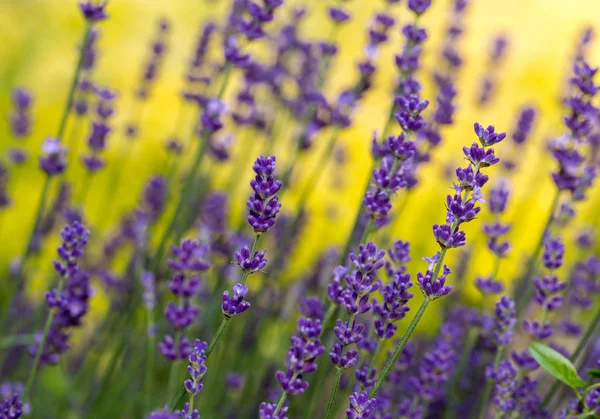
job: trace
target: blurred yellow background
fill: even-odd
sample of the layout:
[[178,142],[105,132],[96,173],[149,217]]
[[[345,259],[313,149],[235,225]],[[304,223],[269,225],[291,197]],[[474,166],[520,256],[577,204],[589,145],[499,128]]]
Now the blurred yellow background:
[[[421,185],[413,192],[392,237],[411,241],[413,248],[412,274],[425,267],[420,258],[438,250],[430,230],[432,223],[443,221],[445,196],[452,181],[444,178],[444,169],[462,164],[462,145],[474,142],[473,123],[491,124],[511,134],[520,105],[534,104],[540,113],[520,171],[511,180],[514,190],[506,218],[515,222],[510,237],[515,248],[501,267],[500,277],[508,281],[515,275],[538,238],[550,204],[553,187],[549,173],[555,166],[545,153],[544,139],[562,132],[560,93],[570,67],[574,47],[581,30],[587,25],[600,29],[600,2],[587,0],[477,0],[469,2],[465,20],[466,34],[459,43],[466,62],[459,75],[457,123],[443,130],[444,143],[435,153],[433,161],[420,172]],[[142,116],[141,131],[117,202],[103,202],[107,171],[94,178],[87,202],[91,224],[97,225],[106,207],[116,205],[121,209],[134,207],[144,182],[151,173],[164,173],[167,156],[162,145],[170,134],[186,135],[192,122],[191,117],[181,126],[176,126],[185,65],[195,43],[201,23],[208,17],[222,18],[228,2],[192,0],[111,0],[108,7],[110,18],[101,23],[100,53],[96,81],[116,88],[120,92],[116,121],[121,128],[127,120],[133,91],[141,73],[158,17],[164,16],[172,22],[168,55]],[[75,61],[76,49],[84,24],[74,0],[3,0],[0,4],[0,114],[9,114],[11,88],[25,85],[34,92],[34,130],[25,144],[34,158],[11,174],[10,191],[15,204],[1,215],[0,258],[3,265],[20,252],[29,233],[44,176],[36,167],[41,141],[56,131]],[[376,86],[361,103],[354,126],[340,134],[347,157],[345,166],[330,165],[310,203],[310,221],[291,270],[295,277],[325,248],[345,242],[359,204],[371,163],[369,149],[372,131],[383,129],[397,72],[392,59],[403,43],[397,25],[389,41],[380,52]],[[362,54],[368,22],[374,11],[382,8],[384,1],[356,0],[346,3],[354,18],[338,32],[339,53],[327,95],[332,98],[356,77],[355,63]],[[431,35],[425,45],[424,64],[418,76],[425,84],[424,97],[433,101],[430,75],[439,63],[439,52],[451,2],[434,0],[431,10],[421,19]],[[492,37],[503,33],[510,39],[506,58],[499,70],[499,84],[491,103],[483,109],[475,105],[480,78],[486,70]],[[332,27],[325,14],[328,1],[287,1],[288,5],[310,6],[310,17],[303,30],[306,37],[326,36]],[[483,248],[483,240],[477,239],[478,249],[468,282],[477,274],[491,273],[491,258]],[[6,118],[1,118],[1,151],[15,144],[10,135]],[[576,227],[592,217],[595,207],[589,202],[580,206]],[[240,186],[238,198],[231,200],[237,218],[243,209],[248,189]],[[217,182],[226,185],[230,167],[213,165]],[[310,168],[321,151],[318,139],[315,148],[299,162]],[[118,141],[125,141],[121,130],[110,138],[109,165]],[[82,171],[78,161],[69,175],[78,189]],[[402,26],[408,18],[404,3],[394,9]],[[481,221],[467,226],[467,237],[479,234]],[[590,48],[590,62],[598,63],[597,42]],[[488,171],[492,184],[498,180],[499,167]],[[496,152],[501,158],[513,144],[506,142]],[[46,244],[48,258],[53,257],[52,242]],[[294,206],[293,192],[283,206]],[[250,180],[250,165],[240,181]],[[342,180],[343,189],[333,188],[337,178]],[[237,90],[230,85],[226,96],[233,96]],[[566,231],[571,240],[576,228]],[[278,160],[285,162],[286,155],[278,155]],[[480,219],[489,219],[485,209]]]

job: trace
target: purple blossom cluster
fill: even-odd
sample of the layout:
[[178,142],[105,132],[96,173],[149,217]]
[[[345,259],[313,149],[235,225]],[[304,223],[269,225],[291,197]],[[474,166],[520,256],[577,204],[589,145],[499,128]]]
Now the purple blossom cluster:
[[61,232],[62,243],[57,250],[59,258],[53,262],[54,269],[60,278],[58,287],[46,293],[45,301],[52,314],[52,322],[46,336],[41,333],[36,334],[35,343],[28,348],[32,357],[39,357],[40,365],[55,364],[59,361],[59,356],[70,348],[69,338],[70,334],[69,329],[82,325],[82,320],[89,308],[89,300],[92,294],[89,275],[79,267],[79,263],[89,239],[89,231],[79,222],[75,221],[70,225],[66,225]]
[[[436,149],[460,120],[461,71],[469,60],[459,45],[468,29],[469,1],[449,1],[441,38],[425,27],[432,0],[386,0],[365,22],[364,47],[359,51],[349,83],[338,87],[339,72],[347,71],[346,38],[363,19],[351,3],[328,4],[323,7],[327,36],[314,25],[315,5],[284,5],[284,0],[234,0],[200,24],[181,69],[182,83],[174,94],[180,111],[167,133],[147,132],[148,108],[156,106],[159,79],[167,69],[175,20],[157,19],[133,94],[130,109],[121,115],[121,97],[105,84],[99,60],[114,34],[99,30],[99,23],[108,18],[108,1],[80,0],[82,33],[75,52],[73,76],[56,133],[43,141],[37,163],[44,178],[31,225],[12,224],[11,210],[0,214],[5,236],[24,229],[24,253],[6,258],[7,286],[0,291],[0,376],[18,380],[26,352],[33,358],[25,384],[0,384],[0,418],[86,416],[197,419],[204,417],[310,417],[362,419],[481,417],[563,418],[600,415],[598,328],[600,316],[597,306],[600,272],[594,223],[581,230],[576,217],[593,212],[594,186],[600,154],[597,70],[587,59],[594,32],[586,27],[575,47],[568,84],[562,93],[565,135],[551,134],[546,149],[559,166],[551,173],[555,196],[540,234],[531,238],[532,249],[518,247],[510,233],[528,247],[538,213],[528,203],[539,185],[525,185],[517,172],[532,164],[534,126],[554,127],[550,120],[540,123],[535,98],[519,98],[508,151],[501,165],[495,150],[508,136],[491,125],[473,124],[477,141],[463,148],[464,166],[445,161],[443,175],[453,178],[442,222],[431,227],[438,249],[421,272],[413,272],[411,258],[428,252],[420,241],[393,240],[398,229],[420,229],[404,208],[413,209],[423,165],[443,157]],[[384,123],[370,144],[372,165],[351,232],[339,253],[324,229],[309,230],[316,215],[329,222],[341,217],[339,197],[313,198],[316,191],[342,188],[349,182],[342,168],[350,160],[344,137],[365,113],[364,103],[376,85],[395,30],[402,40],[392,59],[397,70]],[[479,108],[490,105],[501,87],[509,33],[494,36],[474,98]],[[26,87],[15,88],[6,113],[8,134],[19,142],[33,133],[33,93]],[[0,165],[0,209],[24,194],[13,180],[28,167],[26,150],[6,145]],[[114,162],[105,157],[120,130],[127,139],[166,138],[165,148],[143,165],[156,173],[129,183],[139,147],[125,140]],[[489,211],[480,241],[493,257],[486,275],[471,276],[475,265],[486,263],[467,223],[479,218],[486,207]],[[65,221],[51,275],[43,267],[46,240]],[[252,164],[251,195],[240,212],[238,179]],[[38,308],[34,275],[54,283],[44,299],[48,310]],[[422,65],[428,39],[439,42],[433,71]],[[91,297],[99,292],[109,308],[97,314]],[[73,191],[93,191],[99,205],[90,205]],[[570,402],[555,377],[567,382],[577,393]],[[529,200],[514,204],[513,185],[524,190]],[[499,280],[500,266],[511,264],[512,281]],[[80,157],[87,172],[81,180],[71,162]],[[467,288],[472,282],[484,297],[473,302]],[[136,203],[122,194],[121,180],[127,179],[127,194],[140,195]],[[105,193],[89,186],[92,175],[107,187]],[[430,90],[423,89],[420,78],[424,71],[431,74]],[[423,295],[414,307],[412,287],[416,281]],[[286,353],[279,370],[268,360]],[[398,28],[397,7],[409,13]],[[68,384],[69,403],[62,403],[63,382]],[[392,211],[392,201],[398,194],[404,202]],[[39,370],[60,361],[60,371]],[[446,253],[461,247],[456,261]],[[494,170],[503,174],[489,182]],[[523,253],[511,254],[511,244]]]
[[95,92],[98,101],[95,111],[95,120],[92,122],[87,142],[90,151],[80,157],[87,170],[91,173],[97,172],[105,166],[105,161],[98,155],[106,149],[108,136],[112,130],[109,124],[110,120],[114,113],[114,101],[117,96],[116,92],[107,87],[103,88],[95,88]]
[[[278,370],[276,374],[277,380],[285,395],[299,395],[305,392],[309,385],[305,378],[305,376],[317,370],[316,359],[326,350],[319,338],[322,331],[323,307],[320,301],[315,298],[304,298],[300,304],[300,308],[305,317],[299,318],[297,324],[297,332],[291,338],[291,346],[287,354],[286,363],[287,371]],[[283,410],[281,406],[278,408],[263,402],[260,407],[260,419],[268,418],[264,412],[274,408],[280,413]]]
[[328,286],[329,299],[334,303],[342,305],[350,316],[349,321],[337,320],[334,330],[337,340],[332,349],[329,356],[336,368],[343,369],[353,368],[358,363],[358,350],[348,349],[349,346],[354,344],[358,345],[365,337],[364,333],[365,325],[356,321],[356,315],[368,313],[373,306],[370,302],[371,294],[380,289],[381,283],[376,273],[384,266],[385,251],[378,249],[374,243],[370,242],[366,245],[360,245],[358,253],[351,253],[350,260],[354,268],[349,274],[345,275],[345,286],[341,285],[341,277]]
[[205,246],[196,241],[190,240],[183,240],[179,246],[172,246],[171,251],[174,258],[167,261],[168,267],[174,271],[168,286],[170,292],[177,300],[168,302],[164,313],[165,317],[175,333],[174,337],[167,333],[158,346],[164,357],[172,361],[188,358],[194,349],[189,340],[183,333],[194,321],[199,313],[199,308],[193,304],[192,298],[198,293],[201,285],[199,273],[207,271],[210,267],[210,263],[206,261],[208,250]]

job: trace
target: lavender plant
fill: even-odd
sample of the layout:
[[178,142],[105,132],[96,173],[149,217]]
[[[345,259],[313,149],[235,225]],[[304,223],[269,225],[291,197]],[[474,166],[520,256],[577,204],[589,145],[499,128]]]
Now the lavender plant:
[[[430,0],[384,0],[363,17],[366,3],[292,3],[281,0],[231,0],[225,4],[205,4],[195,33],[187,31],[191,17],[165,16],[130,26],[151,33],[132,86],[120,74],[121,60],[99,59],[124,50],[105,47],[115,41],[114,22],[132,23],[112,1],[82,0],[78,7],[84,22],[57,132],[45,134],[50,90],[39,88],[39,80],[14,71],[6,74],[21,87],[6,86],[6,140],[0,148],[0,231],[3,235],[0,283],[0,419],[25,417],[222,418],[232,417],[389,419],[394,418],[576,418],[600,416],[599,325],[598,192],[594,189],[600,153],[597,71],[589,57],[594,36],[591,28],[583,29],[567,62],[571,76],[561,89],[562,127],[544,97],[524,97],[528,89],[514,89],[516,107],[505,112],[501,88],[513,82],[507,39],[517,55],[523,48],[511,27],[493,35],[488,57],[470,57],[465,40],[478,9],[464,0],[435,4]],[[504,115],[513,114],[512,133],[499,132],[494,126],[472,125],[478,141],[463,147],[460,167],[446,151],[465,139],[460,133],[471,112],[492,112],[498,125],[506,123]],[[426,197],[436,193],[441,172],[453,179],[443,207],[430,204]],[[432,227],[434,241],[422,241],[423,226],[439,208],[446,216]],[[183,78],[171,94],[176,110],[165,99],[175,64]],[[468,80],[461,73],[476,61],[482,61],[483,79]],[[57,259],[49,270],[48,249],[61,228]],[[250,197],[241,199],[243,179],[252,168]],[[476,95],[474,109],[463,106],[463,92]],[[377,128],[370,142],[361,141],[363,127]],[[342,187],[356,188],[357,202],[348,201]],[[369,168],[365,186],[356,180],[361,168]],[[510,143],[499,160],[496,148],[508,137]],[[378,97],[383,90],[390,108],[380,110]],[[446,6],[443,26],[430,23]],[[99,32],[110,11],[116,19]],[[557,167],[546,171],[547,153]],[[182,54],[181,41],[187,39],[190,51]],[[482,229],[471,228],[477,218],[482,218]],[[536,128],[544,128],[543,147]],[[363,46],[354,56],[352,43]]]

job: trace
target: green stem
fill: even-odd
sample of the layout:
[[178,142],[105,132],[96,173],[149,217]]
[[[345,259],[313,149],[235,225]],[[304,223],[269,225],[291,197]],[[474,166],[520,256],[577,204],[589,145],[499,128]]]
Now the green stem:
[[60,142],[62,139],[73,104],[74,96],[78,83],[79,77],[81,72],[84,55],[84,52],[89,41],[93,24],[91,22],[87,22],[85,28],[83,40],[80,49],[78,60],[68,93],[66,106],[63,111],[56,138]]
[[[33,364],[28,377],[23,397],[25,399],[29,396],[31,391],[40,362],[41,358],[48,335],[51,326],[56,312],[56,308],[51,308],[48,314],[44,328],[42,338],[37,349]],[[56,295],[59,296],[61,295],[64,283],[65,278],[61,275],[57,287]]]
[[[384,366],[382,371],[378,377],[375,384],[369,393],[369,398],[372,399],[377,393],[385,381],[386,378],[395,364],[397,360],[422,317],[428,305],[432,301],[427,297],[425,297],[417,312],[411,321],[399,344],[398,344],[393,353]],[[437,274],[434,274],[434,280],[437,279]],[[439,261],[443,261],[443,256],[441,256]],[[435,270],[439,273],[439,269]],[[437,264],[441,266],[440,262]]]
[[[231,318],[225,316],[218,329],[210,343],[205,353],[207,360],[218,342],[226,327]],[[170,410],[174,410],[184,396],[186,391],[182,385],[179,390],[173,398],[169,406]]]
[[0,340],[0,349],[6,349],[11,348],[17,346],[25,346],[29,345],[33,343],[36,335],[30,334],[26,334],[24,335],[15,335],[6,337]]
[[[144,411],[144,415],[149,411],[151,399],[152,391],[152,383],[154,366],[155,354],[155,337],[153,332],[149,330],[148,332],[149,334],[147,342],[147,358],[146,363],[145,386]],[[148,328],[152,327],[154,321],[153,318],[153,311],[148,309]]]
[[175,210],[167,227],[164,231],[155,254],[153,256],[153,263],[151,271],[155,271],[161,262],[170,235],[174,230],[184,207],[185,202],[185,198],[191,194],[191,190],[195,176],[200,166],[200,164],[207,150],[208,135],[204,135],[199,146],[191,168],[186,178],[182,192]]
[[[208,148],[208,144],[210,137],[210,133],[205,133],[201,139],[201,143],[198,148],[195,159],[189,172],[185,180],[183,190],[178,202],[176,209],[169,223],[168,227],[164,232],[156,252],[153,257],[153,265],[151,270],[154,272],[160,263],[165,250],[168,239],[171,233],[174,229],[177,223],[180,214],[184,206],[185,200],[191,193],[191,187],[202,160]],[[233,68],[228,62],[225,66],[224,78],[217,96],[217,100],[221,100],[225,92],[230,79],[231,73]],[[193,136],[195,131],[195,125],[191,135]]]
[[231,319],[230,317],[224,317],[216,332],[207,349],[205,353],[206,356],[208,360],[208,358],[212,352],[214,348],[218,342],[226,327],[228,323]]
[[517,324],[520,322],[525,308],[528,302],[530,301],[533,290],[533,284],[530,278],[535,272],[543,247],[546,236],[552,224],[554,217],[554,213],[558,205],[560,198],[560,190],[557,190],[553,200],[549,214],[533,254],[527,266],[527,269],[522,279],[525,289],[520,294],[515,296],[516,304]]
[[[481,403],[480,412],[478,417],[482,419],[485,418],[486,410],[487,412],[488,402],[491,394],[492,386],[492,382],[488,381],[485,386],[482,399],[481,398]],[[501,359],[502,359],[503,349],[502,345],[497,349],[494,360],[494,365],[493,363],[494,370],[497,369]]]
[[458,388],[460,384],[460,380],[469,362],[471,353],[477,337],[476,328],[470,327],[467,333],[467,340],[463,348],[462,354],[457,368],[449,384],[449,393],[448,401],[444,413],[444,418],[449,419],[455,414],[459,400],[458,392]]
[[324,418],[327,419],[331,419],[333,412],[335,404],[335,400],[339,387],[341,379],[342,373],[342,369],[337,367],[336,373],[333,384],[328,401],[326,412]]
[[[167,388],[168,398],[171,398],[175,391],[176,385],[176,378],[178,375],[179,360],[173,360],[171,364],[170,368]],[[174,337],[174,342],[175,348],[179,348],[181,333],[180,331],[177,331]]]
[[369,374],[371,369],[372,369],[376,366],[377,360],[378,359],[382,349],[384,340],[380,338],[377,340],[377,344],[370,363],[369,370],[367,373]]
[[[273,417],[277,417],[277,415],[283,406],[284,403],[287,398],[287,393],[283,391],[278,401],[276,408],[274,412]],[[291,380],[295,379],[295,377]]]
[[[257,247],[261,236],[258,234],[256,234],[250,252],[250,257],[252,258]],[[242,276],[241,283],[241,284],[245,285],[246,284],[249,273],[248,271],[244,271]]]

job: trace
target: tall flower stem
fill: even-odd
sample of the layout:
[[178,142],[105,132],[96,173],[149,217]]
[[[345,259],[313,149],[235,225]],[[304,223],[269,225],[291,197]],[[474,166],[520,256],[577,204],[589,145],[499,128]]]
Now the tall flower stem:
[[[385,381],[386,378],[395,364],[396,361],[402,352],[408,341],[422,317],[431,301],[428,297],[425,297],[403,336],[400,343],[398,344],[393,353],[384,366],[374,385],[369,393],[369,398],[373,398],[377,393]],[[440,270],[437,266],[433,277],[437,279]],[[438,266],[441,267],[441,263],[438,261]],[[439,261],[443,260],[443,256],[441,256]]]
[[[578,345],[573,353],[569,358],[570,362],[575,362],[584,349],[600,323],[600,309],[599,309],[585,331]],[[547,393],[543,400],[541,407],[545,407],[552,399],[554,395],[558,389],[560,385],[560,381],[555,381],[550,389]]]
[[[90,21],[86,21],[86,25],[84,31],[83,41],[79,49],[79,55],[75,69],[68,92],[66,104],[63,110],[56,136],[57,141],[61,141],[64,135],[68,120],[73,104],[74,97],[82,68],[85,50],[90,38],[93,25]],[[17,281],[21,275],[24,266],[30,254],[33,241],[38,227],[44,212],[47,202],[51,180],[50,176],[46,176],[42,190],[41,195],[31,231],[25,248],[20,260],[19,268],[16,276]]]
[[[210,134],[206,133],[202,136],[195,158],[184,182],[184,186],[176,208],[170,221],[167,228],[164,231],[155,254],[153,256],[153,265],[151,270],[154,272],[160,263],[166,247],[170,235],[175,228],[185,204],[185,200],[192,193],[191,189],[202,160],[208,149],[208,143],[210,138]],[[229,81],[232,69],[231,64],[226,64],[224,78],[218,93],[217,99],[221,101]],[[195,130],[195,126],[192,134]]]
[[[176,385],[176,378],[178,375],[179,360],[176,359],[172,361],[170,368],[168,381],[167,388],[168,398],[171,398],[175,391]],[[180,344],[181,333],[179,330],[175,333],[174,340],[174,344],[177,349]]]
[[[228,324],[231,319],[230,317],[224,317],[217,330],[213,338],[206,349],[205,354],[207,360],[222,336]],[[173,398],[169,406],[172,409],[174,409],[185,395],[185,389],[183,385]],[[261,236],[257,234],[254,239],[251,250],[251,255],[253,255],[258,245]],[[244,271],[241,281],[242,284],[246,284],[249,273],[246,271]]]
[[444,413],[444,418],[449,419],[454,415],[457,410],[458,398],[458,388],[462,377],[469,362],[471,353],[476,341],[477,335],[475,327],[469,327],[467,334],[466,340],[458,366],[449,383],[449,394],[448,401]]
[[375,367],[380,354],[383,347],[384,339],[378,337],[376,346],[371,359],[368,372]]
[[[154,332],[152,330],[148,330],[147,350],[146,369],[145,378],[144,385],[145,383],[144,396],[144,413],[147,413],[150,406],[152,393],[152,381],[154,368],[155,354],[155,349],[156,341]],[[148,327],[151,328],[155,320],[153,319],[154,315],[153,310],[149,309],[147,312],[148,316]]]
[[[530,277],[535,274],[543,247],[546,236],[552,225],[554,217],[554,214],[558,206],[560,198],[560,190],[557,190],[552,203],[549,214],[533,254],[528,262],[526,271],[521,280],[522,292],[518,292],[515,296],[516,303],[517,323],[519,323],[528,302],[530,301],[533,290],[533,285]],[[517,286],[518,291],[521,287]]]
[[[56,312],[56,308],[52,307],[49,312],[44,326],[42,337],[36,352],[33,364],[30,370],[23,395],[25,399],[29,395],[34,383],[37,372],[49,332],[51,326]],[[61,275],[58,283],[56,296],[61,296],[65,278]]]
[[340,367],[336,368],[336,373],[333,384],[328,401],[326,412],[324,418],[326,419],[330,419],[333,413],[335,402],[336,397],[339,387],[343,370]]
[[[492,388],[492,383],[489,381],[487,381],[485,386],[481,400],[480,409],[478,417],[481,419],[485,418],[485,415],[487,410]],[[503,352],[503,346],[499,346],[496,352],[493,365],[494,370],[496,370],[502,358]]]
[[8,336],[4,338],[0,339],[0,350],[14,347],[19,346],[26,346],[30,345],[34,342],[35,336],[32,334],[24,334],[18,335]]

